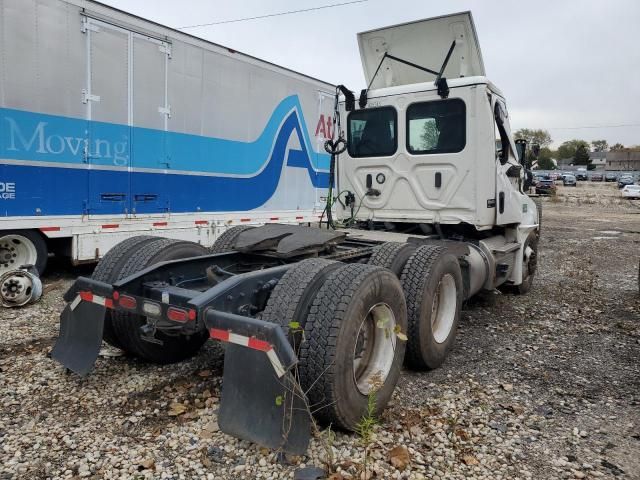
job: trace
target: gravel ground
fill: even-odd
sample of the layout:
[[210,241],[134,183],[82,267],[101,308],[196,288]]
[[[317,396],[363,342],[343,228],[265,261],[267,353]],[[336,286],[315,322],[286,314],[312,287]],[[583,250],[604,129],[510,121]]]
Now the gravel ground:
[[93,375],[81,380],[46,357],[57,334],[58,316],[63,307],[62,293],[76,275],[90,273],[88,266],[74,269],[54,264],[45,279],[47,293],[40,303],[20,310],[0,310],[0,479],[89,478],[194,478],[217,479],[292,478],[295,472],[309,465],[332,468],[334,480],[350,478],[640,478],[640,336],[637,274],[640,236],[640,209],[628,202],[575,200],[575,195],[561,189],[556,199],[545,201],[539,270],[532,292],[525,296],[482,294],[465,307],[455,349],[443,367],[430,373],[404,372],[391,404],[375,428],[367,454],[367,476],[362,473],[366,448],[355,434],[319,432],[306,457],[283,457],[222,434],[215,422],[220,390],[220,371],[211,368],[213,353],[207,349],[191,361],[165,367],[147,365],[125,357],[102,356]]

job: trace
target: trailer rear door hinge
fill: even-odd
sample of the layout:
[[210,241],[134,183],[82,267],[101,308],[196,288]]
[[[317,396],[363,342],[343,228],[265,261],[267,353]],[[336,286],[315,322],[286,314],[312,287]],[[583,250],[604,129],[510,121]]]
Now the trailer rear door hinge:
[[165,53],[170,59],[171,57],[171,45],[169,44],[164,44],[159,45],[158,48],[160,52]]
[[85,103],[92,102],[100,102],[100,98],[102,98],[98,95],[94,95],[87,92],[87,90],[83,89],[82,92],[82,103],[87,104]]
[[87,31],[100,32],[100,27],[96,24],[92,22],[86,17],[84,17],[81,26],[81,31],[82,33],[86,33]]
[[171,116],[171,106],[161,107],[163,106],[159,107],[158,108],[158,112],[161,114],[165,115],[170,118]]

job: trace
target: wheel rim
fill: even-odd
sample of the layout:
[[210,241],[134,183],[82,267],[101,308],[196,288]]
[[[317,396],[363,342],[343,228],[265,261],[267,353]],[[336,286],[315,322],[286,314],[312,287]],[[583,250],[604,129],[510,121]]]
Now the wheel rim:
[[394,313],[386,303],[378,303],[370,308],[359,328],[354,348],[353,361],[353,377],[359,392],[366,396],[373,390],[377,390],[386,380],[391,370],[394,361],[396,341],[396,321]]
[[34,293],[39,296],[39,290],[34,291],[34,285],[29,273],[22,271],[0,275],[0,304],[7,306],[21,306],[28,303]]
[[432,307],[431,323],[432,333],[435,341],[440,344],[445,342],[449,336],[454,323],[457,310],[457,289],[454,277],[450,274],[445,274],[440,280],[434,296]]
[[37,260],[37,251],[33,242],[24,236],[11,234],[0,238],[0,274],[17,268],[23,265],[35,265]]

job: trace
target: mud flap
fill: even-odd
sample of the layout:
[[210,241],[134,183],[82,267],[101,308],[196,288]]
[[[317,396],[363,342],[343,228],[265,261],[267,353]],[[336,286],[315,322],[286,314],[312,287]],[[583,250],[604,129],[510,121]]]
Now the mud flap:
[[83,301],[74,301],[66,306],[61,315],[59,336],[51,353],[51,357],[70,370],[82,376],[90,373],[98,356],[101,347],[106,309],[104,305]]
[[297,455],[305,454],[310,440],[311,422],[303,393],[299,391],[291,370],[279,379],[267,356],[262,352],[231,344],[227,344],[225,356],[221,404],[219,412],[218,423],[222,431],[233,436],[253,442],[264,447]]
[[298,360],[280,325],[253,318],[211,309],[206,314],[205,323],[212,337],[226,342],[222,394],[218,423],[223,432],[268,448],[298,455],[306,452],[310,440],[311,416],[306,405],[306,399],[294,377],[295,367]]

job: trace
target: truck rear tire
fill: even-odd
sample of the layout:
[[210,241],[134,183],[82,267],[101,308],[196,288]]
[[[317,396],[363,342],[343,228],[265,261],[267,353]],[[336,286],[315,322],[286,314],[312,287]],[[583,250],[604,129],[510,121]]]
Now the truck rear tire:
[[243,232],[255,228],[254,226],[246,225],[238,225],[228,229],[219,236],[214,243],[210,248],[210,253],[222,253],[226,252],[233,251],[236,239]]
[[409,243],[391,242],[387,242],[375,248],[374,252],[369,259],[368,264],[373,265],[380,266],[388,269],[395,273],[399,279],[403,269],[411,255],[415,252],[417,246]]
[[426,245],[418,248],[408,261],[401,275],[401,281],[407,304],[408,318],[408,337],[406,359],[407,365],[415,369],[435,369],[443,363],[454,343],[463,299],[463,287],[461,269],[457,258],[441,246]]
[[48,251],[46,242],[42,235],[37,231],[31,230],[9,230],[0,233],[0,274],[17,269],[23,265],[34,265],[40,275],[44,272],[48,258]]
[[[331,272],[345,265],[341,262],[318,258],[302,260],[292,266],[281,279],[272,292],[262,313],[262,320],[280,325],[294,348],[297,352],[302,342],[302,331],[305,327],[310,308],[317,293]],[[298,327],[295,332],[289,332],[291,322],[298,322]]]
[[396,336],[398,332],[406,332],[406,305],[399,280],[391,271],[376,266],[360,264],[347,264],[331,272],[313,300],[304,330],[305,338],[299,353],[299,376],[302,389],[306,391],[309,403],[316,412],[315,417],[320,423],[348,430],[356,429],[359,421],[366,415],[370,396],[374,396],[376,416],[384,409],[394,390],[399,377],[406,344]]
[[[132,253],[146,243],[159,238],[147,235],[145,236],[137,236],[129,238],[119,243],[109,250],[97,264],[92,274],[91,278],[102,282],[111,284],[123,277],[121,272],[124,265],[129,259]],[[111,311],[106,309],[103,333],[103,340],[107,343],[117,348],[123,348],[116,335],[112,324]]]
[[[122,346],[121,348],[128,353],[150,362],[161,364],[166,364],[181,361],[191,357],[199,350],[209,337],[206,329],[188,337],[181,335],[169,335],[161,331],[156,331],[156,338],[162,341],[163,345],[147,342],[141,338],[140,329],[146,322],[146,318],[142,316],[123,312],[113,311],[112,322],[115,334]],[[121,269],[121,279],[160,262],[209,254],[207,249],[196,243],[164,238],[158,238],[143,245],[136,256],[130,257]]]

